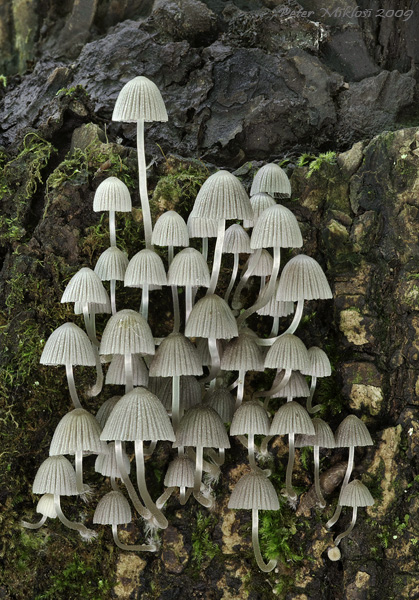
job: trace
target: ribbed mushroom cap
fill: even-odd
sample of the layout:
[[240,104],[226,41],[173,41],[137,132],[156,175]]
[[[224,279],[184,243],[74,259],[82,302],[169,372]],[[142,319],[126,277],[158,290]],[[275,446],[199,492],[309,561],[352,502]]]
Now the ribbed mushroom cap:
[[[202,395],[201,387],[197,379],[193,376],[180,376],[180,408],[185,411],[194,406],[201,403]],[[150,379],[149,389],[158,396],[166,410],[171,411],[172,407],[172,377],[156,377]]]
[[121,397],[122,396],[113,396],[104,402],[99,409],[95,417],[99,424],[102,430],[105,425],[108,418],[114,407]]
[[161,286],[167,284],[167,279],[163,261],[157,253],[149,249],[143,249],[132,257],[129,263],[125,274],[124,285],[128,287],[139,287],[145,284]]
[[299,433],[313,435],[316,433],[308,412],[300,405],[296,401],[291,401],[280,407],[280,408],[275,415],[271,425],[269,435],[281,435],[293,433]]
[[101,436],[101,440],[112,441],[110,440],[132,441],[136,440],[151,441],[165,440],[174,441],[175,438],[170,420],[164,407],[156,395],[142,387],[138,387],[123,396],[117,404],[108,419]]
[[242,403],[235,412],[230,427],[230,435],[244,435],[246,434],[263,435],[267,436],[269,433],[270,423],[268,415],[263,405],[258,400],[250,400]]
[[95,193],[93,205],[93,209],[95,212],[106,211],[127,212],[131,212],[132,208],[132,204],[129,191],[126,185],[116,177],[107,177],[98,187]]
[[235,486],[233,490],[228,504],[228,508],[235,509],[279,510],[279,503],[277,494],[272,484],[265,474],[261,471],[253,470],[242,476]]
[[335,439],[332,431],[329,425],[323,420],[319,418],[314,418],[312,421],[315,431],[315,435],[299,434],[295,437],[295,447],[318,446],[324,448],[335,448]]
[[374,504],[374,500],[369,490],[361,481],[357,480],[353,480],[352,482],[348,483],[342,491],[341,496],[338,503],[342,506],[361,507],[370,506]]
[[354,415],[348,415],[340,424],[337,429],[335,435],[336,447],[345,447],[364,446],[373,445],[373,442],[366,426],[359,418]]
[[[125,385],[126,381],[125,374],[125,361],[124,356],[116,354],[112,359],[107,372],[105,382],[106,384],[121,385]],[[133,372],[133,386],[142,386],[147,387],[149,378],[148,370],[142,357],[139,357],[133,354],[131,355]]]
[[[112,311],[109,296],[106,304],[91,303],[87,303],[88,307],[88,311],[90,315],[103,314],[110,314]],[[79,315],[83,314],[83,310],[85,303],[81,302],[74,302],[74,314]]]
[[173,445],[174,449],[180,446],[224,448],[230,448],[230,443],[223,422],[217,412],[209,406],[199,405],[191,408],[186,412],[181,420],[177,431],[175,443]]
[[195,201],[193,212],[196,217],[219,220],[224,219],[228,220],[233,219],[249,219],[253,218],[253,212],[248,195],[239,179],[227,171],[222,170],[213,174],[205,181],[200,190]]
[[164,485],[167,487],[185,487],[192,488],[194,485],[194,478],[195,464],[185,455],[176,457],[169,465],[164,480]]
[[307,349],[303,342],[296,336],[292,334],[286,334],[279,337],[270,348],[265,359],[265,368],[287,369],[296,370],[301,370],[305,369],[308,363],[308,354]]
[[264,357],[262,351],[257,343],[257,337],[245,333],[241,333],[238,337],[233,339],[228,342],[224,350],[221,360],[221,369],[225,370],[264,371]]
[[158,218],[155,224],[152,235],[152,243],[159,246],[166,246],[185,247],[189,245],[189,237],[187,225],[181,216],[174,211],[167,211]]
[[103,304],[107,305],[108,299],[108,295],[99,277],[94,271],[87,267],[83,267],[73,276],[67,285],[61,299],[61,303],[70,302],[92,303]]
[[328,299],[332,298],[332,292],[322,269],[314,258],[301,254],[292,258],[285,266],[282,272],[277,292],[277,298],[286,301],[295,301],[303,299],[307,300],[318,299]]
[[185,329],[185,335],[188,337],[196,337],[222,339],[229,339],[238,336],[237,324],[232,312],[225,300],[214,294],[209,294],[200,299],[194,306],[189,316]]
[[309,365],[307,369],[301,371],[303,375],[306,375],[318,377],[326,377],[331,375],[331,365],[329,360],[325,352],[319,348],[313,346],[308,349]]
[[[297,371],[293,371],[288,382],[283,389],[270,397],[274,398],[278,397],[281,398],[305,398],[309,396],[310,392],[307,382],[304,376]],[[276,387],[282,380],[286,371],[282,370],[276,376],[273,383],[272,387]]]
[[262,192],[251,196],[250,200],[254,215],[252,220],[245,220],[243,224],[244,227],[253,227],[264,210],[276,204],[275,200],[273,198],[269,193]]
[[297,220],[291,211],[282,205],[275,205],[265,210],[260,216],[253,229],[250,244],[252,249],[265,248],[269,247],[298,248],[302,246],[303,242],[301,232]]
[[147,122],[156,121],[164,122],[168,120],[167,114],[163,99],[159,90],[153,82],[144,76],[138,76],[133,79],[124,85],[119,94],[116,101],[112,116],[112,121],[131,122],[135,122],[141,119]]
[[86,333],[76,325],[72,323],[65,323],[59,327],[51,334],[46,343],[39,362],[44,365],[72,365],[95,366],[96,363],[91,343]]
[[279,199],[282,198],[289,198],[291,195],[291,186],[288,178],[284,170],[274,163],[269,163],[257,171],[251,187],[250,196],[263,192],[267,193]]
[[199,217],[192,211],[188,219],[187,225],[190,238],[210,238],[217,237],[218,223],[217,219],[210,219]]
[[118,312],[110,318],[103,333],[100,348],[100,354],[147,354],[154,355],[155,351],[154,339],[150,328],[147,322],[142,315],[131,309],[125,309]]
[[32,490],[34,494],[45,494],[45,493],[69,496],[74,495],[78,495],[75,470],[69,460],[63,456],[49,456],[40,466],[35,477]]
[[130,506],[124,495],[118,491],[111,491],[101,498],[96,508],[93,518],[93,524],[110,525],[117,525],[130,523],[132,519]]
[[257,253],[254,254],[249,257],[248,269],[251,270],[252,276],[270,276],[272,272],[273,266],[273,259],[271,255],[267,249],[263,249],[259,257]]
[[150,365],[150,375],[153,377],[170,377],[184,375],[202,375],[203,371],[198,352],[196,348],[189,339],[182,334],[177,332],[173,332],[166,337],[158,348]]
[[[107,446],[109,451],[105,454],[99,454],[96,459],[95,464],[95,471],[101,474],[106,477],[120,478],[121,476],[117,464],[115,449],[115,442],[110,442]],[[123,462],[126,470],[129,475],[130,472],[130,462],[127,454],[123,451]]]
[[127,255],[115,246],[110,247],[101,254],[96,264],[94,271],[100,278],[103,281],[116,280],[123,281],[125,276],[125,272],[129,263]]
[[50,446],[50,456],[68,454],[72,455],[80,451],[98,454],[107,452],[107,445],[100,441],[101,428],[96,418],[86,410],[82,408],[76,408],[69,412],[61,419],[56,428]]
[[251,254],[252,252],[250,245],[250,240],[249,236],[239,224],[234,224],[226,229],[225,234],[223,249],[223,253],[228,253],[237,254],[244,253]]
[[[276,291],[273,295],[267,304],[257,311],[257,314],[264,316],[279,317],[285,317],[294,312],[294,302],[284,302],[276,299]],[[261,298],[265,297],[268,290],[268,284],[266,284],[260,294]],[[275,285],[275,290],[279,289],[278,288],[279,282],[278,280]]]
[[44,494],[37,503],[36,512],[41,514],[49,518],[56,518],[57,516],[54,503],[54,494]]
[[220,416],[224,424],[225,423],[230,423],[233,417],[235,409],[235,399],[229,391],[225,388],[220,387],[208,392],[205,398],[205,404],[213,408]]
[[197,250],[193,248],[186,248],[176,254],[168,270],[168,285],[204,287],[209,287],[210,277],[208,266],[202,254]]

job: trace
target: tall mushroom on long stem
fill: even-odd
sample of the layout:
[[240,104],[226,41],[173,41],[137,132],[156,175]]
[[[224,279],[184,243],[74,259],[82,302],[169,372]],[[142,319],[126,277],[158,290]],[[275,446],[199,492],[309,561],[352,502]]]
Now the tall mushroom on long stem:
[[110,247],[116,247],[116,225],[115,212],[131,212],[132,208],[130,193],[127,187],[122,181],[115,177],[109,177],[101,182],[95,193],[93,204],[93,211],[98,212],[109,211],[109,221],[110,243]]
[[113,111],[112,120],[123,122],[137,122],[137,144],[139,179],[139,188],[143,219],[146,249],[152,248],[151,238],[152,234],[152,223],[147,188],[147,181],[144,142],[144,122],[156,121],[166,122],[168,118],[165,106],[161,95],[156,85],[144,76],[138,76],[124,85],[119,94]]
[[251,254],[252,252],[250,245],[250,239],[248,235],[240,225],[236,223],[230,226],[225,232],[225,236],[223,249],[223,253],[229,253],[233,254],[234,260],[231,278],[229,285],[224,296],[225,301],[228,302],[232,290],[235,283],[238,271],[240,254]]
[[237,310],[242,308],[242,302],[240,297],[243,290],[246,286],[251,276],[260,277],[260,288],[259,292],[262,293],[263,289],[265,288],[266,278],[271,276],[273,268],[273,259],[270,253],[265,249],[259,249],[249,256],[247,267],[245,266],[243,273],[234,293],[231,304],[233,309]]
[[195,249],[191,248],[186,248],[178,253],[174,258],[168,270],[168,285],[180,287],[185,287],[185,325],[188,320],[193,307],[193,291],[200,287],[204,287],[208,288],[210,281],[210,276],[208,266],[201,253]]
[[125,253],[120,250],[115,246],[111,246],[101,254],[96,264],[94,271],[100,278],[103,281],[110,281],[110,297],[112,314],[116,314],[116,281],[124,281],[125,273],[128,266],[128,258]]
[[141,287],[142,289],[140,312],[146,321],[148,320],[149,304],[149,291],[151,286],[160,286],[168,284],[163,262],[157,253],[150,249],[143,249],[132,257],[125,272],[124,285],[127,287]]

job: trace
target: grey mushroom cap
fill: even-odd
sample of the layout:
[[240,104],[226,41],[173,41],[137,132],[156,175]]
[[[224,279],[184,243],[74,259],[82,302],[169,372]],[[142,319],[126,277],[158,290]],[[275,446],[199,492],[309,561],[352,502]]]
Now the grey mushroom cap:
[[223,249],[223,253],[228,253],[237,254],[244,253],[251,254],[252,252],[250,245],[250,240],[249,236],[242,227],[238,224],[233,224],[225,230],[225,235]]
[[291,187],[290,182],[284,170],[280,166],[273,163],[269,163],[258,170],[254,178],[251,188],[250,195],[252,196],[259,193],[265,192],[277,198],[290,198],[291,194]]
[[189,337],[196,337],[222,339],[229,339],[238,336],[237,324],[232,312],[226,301],[214,294],[209,294],[198,301],[194,306],[187,321],[185,331],[185,335]]
[[247,333],[241,333],[238,337],[233,339],[228,342],[224,350],[221,360],[221,369],[225,370],[264,371],[264,359],[263,354],[257,342],[257,336],[250,335]]
[[[273,295],[267,304],[257,311],[257,314],[263,316],[280,317],[284,317],[289,315],[294,312],[294,302],[285,302],[281,300],[276,300],[276,291]],[[262,291],[260,295],[261,299],[265,298],[268,291],[269,284],[266,284]],[[278,288],[279,282],[278,280],[275,285],[275,290],[279,289]]]
[[[197,379],[193,376],[180,376],[180,406],[181,410],[186,410],[196,405],[201,403],[202,395],[201,387]],[[171,411],[172,407],[172,377],[150,377],[149,389],[158,396],[166,410]]]
[[276,204],[274,198],[269,194],[265,192],[261,192],[251,196],[250,200],[252,207],[254,215],[253,219],[244,221],[243,227],[253,227],[262,213],[267,208]]
[[[95,471],[101,474],[106,477],[120,478],[121,476],[118,468],[115,450],[115,442],[110,442],[107,446],[109,451],[105,454],[98,454],[95,463]],[[123,456],[123,460],[126,472],[129,474],[130,472],[130,462],[128,456],[124,451]]]
[[196,348],[189,339],[182,334],[174,331],[165,338],[157,350],[150,365],[150,376],[155,377],[169,377],[184,375],[202,375],[203,371],[202,365]]
[[164,122],[168,120],[167,112],[160,92],[155,83],[143,76],[137,76],[124,85],[119,94],[116,101],[112,116],[112,121],[129,122],[135,122],[139,120],[143,120],[147,122],[157,121]]
[[128,287],[140,287],[145,284],[150,285],[162,286],[167,284],[167,278],[163,262],[159,255],[151,249],[143,249],[132,257],[125,272],[124,285]]
[[295,439],[295,447],[318,446],[324,448],[335,448],[335,439],[332,431],[329,425],[323,420],[319,418],[313,418],[312,421],[315,431],[315,435],[298,434]]
[[309,364],[307,369],[302,370],[302,374],[311,376],[320,377],[326,377],[331,375],[331,365],[329,360],[325,352],[319,348],[313,346],[308,349]]
[[36,512],[41,514],[49,518],[56,518],[57,514],[55,509],[54,498],[54,494],[44,494],[37,503]]
[[227,171],[222,170],[213,174],[205,181],[200,190],[195,201],[193,212],[196,217],[216,220],[249,219],[253,218],[253,212],[248,195],[239,179]]
[[72,365],[95,366],[96,362],[91,343],[86,333],[76,325],[72,323],[65,323],[58,328],[51,334],[46,343],[41,356],[40,363],[44,365]]
[[[304,376],[297,371],[293,371],[290,377],[288,382],[280,391],[270,397],[274,398],[277,397],[282,398],[286,398],[290,397],[295,398],[306,398],[309,396],[310,392],[307,382]],[[277,374],[273,383],[273,387],[276,387],[282,380],[286,372],[282,370]]]
[[217,237],[218,223],[217,219],[209,219],[201,217],[197,217],[195,213],[192,211],[188,219],[187,225],[190,238],[210,238]]
[[101,254],[96,264],[94,271],[100,278],[103,281],[108,281],[113,280],[124,281],[125,273],[129,263],[127,255],[115,246],[110,247]]
[[281,275],[277,292],[277,300],[290,301],[321,299],[328,299],[332,298],[332,293],[324,272],[316,260],[303,254],[301,254],[292,258],[285,266]]
[[[126,381],[125,372],[125,358],[121,355],[115,354],[112,359],[107,372],[105,382],[106,384],[119,385],[125,385]],[[142,386],[147,387],[149,378],[148,370],[142,357],[132,354],[131,357],[132,362],[133,382],[133,386]]]
[[306,347],[302,341],[296,336],[292,334],[286,334],[279,337],[270,348],[265,359],[265,368],[300,370],[300,371],[306,368],[308,363],[308,355]]
[[100,183],[95,193],[93,205],[93,210],[96,212],[106,211],[125,212],[131,212],[132,208],[131,198],[128,188],[122,181],[115,177],[109,177]]
[[303,245],[302,237],[299,225],[297,219],[291,211],[282,205],[275,205],[265,210],[260,216],[253,229],[251,239],[251,248],[255,249],[271,247],[298,248]]
[[111,491],[101,498],[96,508],[93,518],[93,524],[110,525],[117,525],[130,523],[132,519],[130,506],[124,495],[118,491]]
[[[108,314],[112,313],[110,300],[107,294],[107,300],[106,304],[91,303],[91,302],[87,303],[88,311],[90,315],[103,314]],[[74,315],[80,315],[84,313],[84,309],[85,303],[81,302],[74,302]]]
[[68,459],[63,456],[50,456],[41,464],[36,474],[32,490],[34,494],[57,494],[67,496],[78,495],[76,479],[76,474],[74,468]]
[[213,408],[220,416],[224,423],[231,423],[235,409],[235,399],[227,389],[219,387],[213,390],[209,390],[205,398],[205,404]]
[[359,418],[354,415],[349,415],[341,422],[336,431],[335,437],[336,447],[350,447],[374,445],[370,434],[366,426]]
[[266,510],[279,510],[279,503],[277,494],[272,484],[265,474],[261,471],[253,470],[242,476],[235,486],[233,490],[227,507],[231,509]]
[[87,267],[83,267],[72,277],[66,287],[61,299],[61,303],[70,302],[93,303],[106,305],[108,302],[108,296],[100,278],[93,270]]
[[152,243],[158,246],[164,246],[185,247],[189,245],[189,237],[187,225],[181,216],[174,211],[167,211],[158,218],[155,224],[152,235]]
[[167,472],[164,479],[164,485],[167,487],[185,487],[192,488],[194,485],[194,479],[195,465],[185,454],[177,457],[169,464]]
[[191,408],[186,412],[180,422],[173,447],[177,448],[181,446],[200,447],[223,448],[230,448],[230,443],[222,419],[214,409],[209,406],[199,405]]
[[103,333],[100,348],[100,354],[104,355],[123,354],[145,354],[154,355],[155,351],[154,339],[150,328],[147,322],[142,315],[135,311],[130,309],[125,309],[118,312],[110,318]]
[[122,396],[114,396],[103,402],[97,413],[95,417],[99,424],[102,430],[105,425],[108,418],[116,404]]
[[210,276],[208,266],[201,252],[193,248],[186,248],[175,255],[168,271],[168,285],[203,287],[209,287],[210,281]]
[[107,445],[100,441],[101,428],[96,418],[86,410],[82,408],[76,408],[71,411],[62,417],[55,430],[50,447],[50,456],[68,454],[73,455],[79,452],[86,452],[98,454],[107,452]]
[[314,426],[307,411],[295,401],[291,401],[280,407],[280,408],[275,415],[271,425],[269,435],[283,435],[293,433],[299,433],[313,435],[315,434]]
[[342,506],[361,507],[370,506],[374,504],[374,500],[371,494],[368,489],[361,481],[357,480],[353,480],[352,482],[348,483],[342,491],[341,496],[338,503]]
[[267,436],[269,434],[270,424],[268,415],[262,403],[256,400],[250,400],[242,403],[235,412],[230,427],[230,435],[263,435]]
[[270,276],[272,272],[273,268],[273,258],[269,251],[263,248],[259,257],[257,253],[252,254],[249,258],[249,262],[248,267],[250,271],[251,269],[252,276]]

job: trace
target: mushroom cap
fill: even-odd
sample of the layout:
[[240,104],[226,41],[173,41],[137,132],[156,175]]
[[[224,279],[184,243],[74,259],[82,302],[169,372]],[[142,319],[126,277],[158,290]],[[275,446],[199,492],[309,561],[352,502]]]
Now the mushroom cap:
[[36,512],[41,514],[49,518],[56,518],[57,514],[55,509],[54,498],[54,494],[44,494],[37,503]]
[[[126,381],[125,374],[125,359],[123,355],[115,354],[112,359],[107,372],[105,382],[106,384],[121,385],[125,385]],[[143,358],[133,354],[131,355],[133,371],[133,386],[141,386],[148,387],[149,374]]]
[[210,277],[208,265],[203,256],[199,251],[193,248],[186,248],[175,255],[168,271],[168,285],[204,287],[209,287],[210,281]]
[[328,299],[332,298],[332,292],[322,269],[315,259],[303,254],[299,254],[291,259],[285,266],[281,275],[277,292],[277,300],[289,301],[321,299]]
[[223,219],[227,220],[234,219],[252,219],[253,213],[249,198],[241,182],[237,177],[225,170],[220,170],[212,175],[205,181],[197,195],[194,206],[193,212],[196,217],[219,220]]
[[188,337],[196,337],[222,339],[230,339],[238,335],[237,323],[230,308],[225,300],[214,294],[209,294],[200,299],[194,306],[189,316],[185,329],[185,335]]
[[271,255],[267,249],[263,249],[259,257],[257,253],[252,254],[249,258],[248,269],[251,270],[252,276],[270,276],[272,272],[273,266],[273,259]]
[[[107,444],[108,452],[105,454],[98,454],[95,463],[95,471],[101,474],[106,477],[120,478],[121,476],[118,468],[117,463],[115,448],[115,442],[111,442]],[[130,474],[130,462],[127,455],[124,451],[122,454],[123,458],[123,462],[127,473]]]
[[306,347],[302,341],[296,336],[292,334],[284,334],[277,339],[271,347],[270,347],[265,360],[265,368],[286,369],[297,370],[301,371],[308,365],[308,355]]
[[147,122],[155,121],[164,122],[168,120],[167,113],[163,99],[159,90],[154,82],[143,76],[137,76],[124,85],[119,94],[116,101],[112,116],[112,121],[129,122],[135,122],[141,119]]
[[303,375],[307,375],[317,377],[326,377],[331,375],[331,365],[326,353],[318,347],[313,346],[308,349],[309,364],[307,368],[301,371]]
[[100,441],[101,428],[96,418],[86,410],[82,408],[76,408],[71,411],[62,417],[55,430],[51,443],[49,452],[51,456],[67,454],[73,455],[77,452],[89,452],[97,454],[107,452],[106,444]]
[[283,435],[293,433],[299,433],[313,435],[315,434],[315,430],[311,420],[309,414],[301,405],[294,401],[290,401],[280,407],[275,415],[271,425],[269,435]]
[[[197,379],[193,376],[180,376],[180,409],[184,411],[196,405],[201,403],[202,396],[201,387]],[[154,378],[150,378],[150,383],[149,387],[152,392],[156,394],[167,411],[172,411],[172,377],[156,377]]]
[[[273,295],[266,305],[261,308],[262,309],[257,310],[257,314],[264,316],[279,317],[285,317],[294,312],[294,302],[285,302],[281,300],[276,300],[276,290],[278,289],[279,281],[277,281],[275,285],[275,291]],[[262,290],[260,294],[261,300],[265,297],[268,290],[268,283]]]
[[234,224],[226,229],[225,234],[223,249],[223,253],[228,253],[237,254],[244,253],[251,254],[252,252],[250,245],[250,240],[249,236],[240,224]]
[[323,420],[319,418],[313,418],[312,421],[315,431],[315,435],[298,434],[295,439],[295,447],[317,446],[324,448],[335,448],[335,439],[332,431],[329,425]]
[[225,423],[231,423],[235,409],[235,399],[227,389],[219,387],[213,390],[208,391],[204,400],[206,405],[212,407],[220,416],[224,424]]
[[271,482],[262,471],[256,471],[252,469],[250,472],[242,476],[235,486],[233,490],[228,504],[228,508],[233,509],[266,510],[279,510],[279,503],[277,494]]
[[223,448],[230,448],[230,443],[222,419],[214,409],[209,406],[203,405],[198,405],[187,410],[180,422],[176,435],[176,440],[172,447],[177,448],[181,446]]
[[335,562],[336,561],[340,560],[341,556],[341,553],[339,548],[335,546],[334,546],[328,549],[328,557],[330,560]]
[[279,199],[284,198],[290,198],[291,194],[291,187],[290,182],[284,170],[274,163],[269,163],[260,168],[254,177],[250,193],[251,196],[264,192],[269,194]]
[[364,446],[373,445],[373,442],[366,426],[359,418],[354,415],[348,415],[339,425],[336,431],[335,437],[336,447],[345,447]]
[[69,496],[79,494],[77,487],[75,470],[69,460],[63,456],[50,456],[41,464],[35,476],[32,490],[34,494],[55,494]]
[[301,233],[297,219],[291,211],[284,206],[276,204],[265,210],[260,216],[253,229],[250,244],[252,249],[271,247],[298,248],[302,246],[303,242]]
[[218,221],[215,219],[210,219],[199,217],[192,211],[188,218],[187,225],[190,238],[210,238],[217,237],[218,227]]
[[142,387],[137,387],[122,397],[115,406],[106,423],[101,436],[101,440],[110,441],[115,440],[128,441],[141,440],[146,441],[150,440],[152,441],[165,440],[174,441],[175,437],[170,420],[164,407],[156,395]]
[[167,472],[164,479],[164,485],[167,487],[185,487],[192,488],[194,485],[194,479],[195,465],[185,454],[177,457],[169,464]]
[[[111,305],[107,292],[106,291],[107,299],[107,303],[105,304],[91,303],[87,303],[89,315],[104,314],[109,314],[112,312]],[[84,302],[74,302],[74,314],[79,315],[83,314]]]
[[256,400],[250,400],[242,403],[235,412],[230,427],[230,435],[243,435],[248,434],[259,435],[263,435],[267,436],[269,433],[270,423],[268,415],[262,403]]
[[102,304],[107,305],[108,301],[108,295],[98,275],[91,269],[87,267],[83,267],[71,278],[65,289],[61,299],[61,303],[70,302],[81,302],[82,304],[91,303]]
[[189,245],[189,237],[187,225],[181,216],[176,212],[171,210],[164,213],[158,218],[154,226],[152,234],[152,243],[159,246],[166,246],[185,247]]
[[265,192],[261,192],[251,196],[250,200],[254,215],[252,220],[245,220],[243,224],[244,227],[253,227],[262,213],[267,208],[276,204],[274,198],[269,194]]
[[130,194],[127,186],[120,180],[116,177],[109,177],[100,183],[95,193],[93,204],[93,211],[97,212],[104,211],[131,212],[132,208],[132,204]]
[[93,520],[93,524],[110,525],[117,525],[130,523],[132,519],[130,506],[124,495],[118,491],[111,491],[101,498],[94,513]]
[[105,425],[108,418],[114,407],[121,397],[122,396],[114,396],[103,402],[98,411],[95,417],[99,424],[102,430]]
[[108,355],[111,354],[145,354],[154,355],[155,351],[154,339],[150,328],[147,322],[142,315],[131,309],[125,309],[118,312],[110,318],[103,333],[100,348],[100,354]]
[[339,505],[344,506],[361,507],[370,506],[374,504],[374,500],[370,492],[366,486],[359,480],[353,480],[345,486],[342,491],[341,496],[339,499]]
[[[270,397],[274,398],[278,397],[281,398],[306,398],[309,396],[310,392],[307,382],[304,376],[297,371],[293,371],[287,384],[280,391]],[[282,380],[285,374],[285,370],[281,370],[276,376],[273,383],[272,387],[276,387]]]
[[124,285],[127,287],[139,287],[145,284],[158,286],[167,284],[167,278],[163,262],[160,256],[152,250],[148,249],[143,249],[133,256],[129,263],[125,273]]
[[240,332],[239,336],[229,341],[225,347],[221,360],[221,370],[264,371],[264,357],[262,351],[257,342],[257,336],[250,335],[247,333]]
[[96,362],[91,343],[86,333],[76,325],[72,323],[65,323],[56,329],[47,340],[40,359],[40,364],[47,365],[72,365],[95,366]]
[[108,281],[113,280],[124,281],[125,273],[129,263],[127,255],[115,246],[111,246],[101,254],[96,264],[94,271],[100,278],[103,281]]
[[150,365],[150,375],[153,377],[171,377],[183,375],[202,375],[203,370],[199,355],[197,350],[190,340],[181,333],[177,332],[171,332],[163,341],[157,350]]

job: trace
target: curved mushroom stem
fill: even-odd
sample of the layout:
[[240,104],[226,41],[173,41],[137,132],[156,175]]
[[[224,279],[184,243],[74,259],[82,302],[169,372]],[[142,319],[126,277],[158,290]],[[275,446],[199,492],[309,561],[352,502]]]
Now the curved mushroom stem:
[[266,276],[261,276],[260,279],[260,285],[259,294],[263,290],[266,284]]
[[69,364],[66,364],[66,373],[69,390],[72,401],[75,408],[82,408],[77,392],[75,384],[73,369],[73,366]]
[[345,475],[340,491],[338,504],[332,517],[326,524],[326,528],[330,529],[337,521],[341,513],[342,507],[339,503],[344,489],[348,483],[350,478],[353,466],[354,458],[354,448],[352,445],[349,449],[349,456],[348,460],[347,469]]
[[143,448],[143,440],[134,440],[135,450],[136,465],[137,475],[137,485],[141,496],[147,509],[151,512],[160,528],[163,529],[167,528],[168,522],[166,518],[160,510],[156,507],[149,494],[145,479],[144,457]]
[[142,293],[141,300],[140,311],[139,311],[146,321],[148,320],[149,295],[149,284],[144,283],[142,286]]
[[89,541],[95,537],[97,537],[97,532],[90,530],[81,523],[73,522],[67,519],[63,513],[61,508],[60,501],[60,495],[54,493],[54,506],[57,516],[62,523],[67,527],[74,530],[78,531],[83,538]]
[[268,410],[270,398],[275,394],[279,393],[288,383],[292,373],[292,369],[286,369],[283,377],[279,384],[273,387],[269,390],[262,392],[258,391],[254,392],[252,399],[255,399],[261,397],[266,397],[264,404],[265,410]]
[[34,524],[22,520],[21,523],[22,526],[29,529],[38,529],[46,523],[47,517],[46,515],[43,515],[39,522]]
[[203,239],[202,237],[202,254],[206,262],[208,258],[208,237],[204,237]]
[[[202,463],[202,467],[203,471],[209,473],[211,477],[215,480],[217,480],[220,474],[220,469],[218,465],[209,462],[203,459]],[[196,454],[193,448],[188,447],[186,451],[189,458],[194,462],[196,462],[197,458]]]
[[133,369],[132,354],[124,354],[124,363],[125,385],[125,394],[133,390]]
[[109,224],[110,242],[110,246],[115,248],[116,244],[116,224],[115,211],[110,209],[109,214]]
[[84,488],[83,479],[83,451],[75,451],[75,464],[76,478],[77,490],[80,495],[85,494],[87,490]]
[[263,456],[266,456],[268,453],[268,446],[269,442],[276,436],[272,436],[268,435],[269,436],[265,436],[262,441],[260,447],[260,451]]
[[120,489],[117,483],[116,482],[115,477],[112,477],[111,475],[110,480],[111,486],[113,491],[120,491]]
[[230,282],[224,297],[224,299],[228,304],[229,297],[233,287],[236,280],[239,264],[239,255],[238,253],[234,253],[234,257],[233,268]]
[[239,370],[239,374],[237,382],[237,394],[236,396],[235,411],[242,403],[244,392],[244,387],[246,371],[244,370]]
[[194,488],[186,488],[182,486],[183,487],[180,487],[179,497],[180,503],[181,505],[185,505],[192,493],[193,489]]
[[208,376],[200,380],[201,384],[209,382],[212,382],[211,388],[215,384],[216,378],[220,370],[220,358],[217,345],[217,340],[214,338],[208,338],[208,345],[209,351],[211,358],[211,367],[210,372]]
[[217,455],[217,453],[213,448],[209,448],[207,451],[208,456],[213,460],[216,465],[221,466],[224,464],[225,460],[225,449],[223,448],[219,448],[219,452]]
[[116,306],[116,280],[111,278],[110,283],[110,293],[111,307],[112,315],[115,315],[117,311]]
[[138,512],[144,519],[149,520],[152,518],[152,514],[148,509],[143,506],[132,484],[124,464],[123,457],[122,442],[119,440],[115,440],[115,448],[118,470],[122,480],[124,484],[127,489],[129,496],[134,506]]
[[295,452],[295,446],[294,442],[295,438],[295,433],[289,433],[289,456],[286,473],[286,494],[290,500],[296,500],[297,496],[293,488],[292,483],[292,473],[294,464]]
[[102,390],[104,378],[102,368],[101,362],[98,350],[99,346],[99,343],[96,337],[95,322],[95,315],[89,313],[88,303],[83,304],[83,314],[86,330],[89,338],[92,344],[93,352],[95,357],[97,378],[96,376],[96,383],[89,389],[88,394],[91,398],[97,396]]
[[152,249],[153,247],[151,242],[152,232],[152,223],[149,203],[147,189],[147,183],[146,168],[144,144],[144,120],[140,118],[137,122],[137,151],[138,159],[139,181],[139,189],[142,212],[144,231],[145,244],[147,249]]
[[224,243],[225,231],[225,219],[219,219],[218,223],[217,236],[216,246],[215,247],[213,264],[211,278],[209,287],[207,291],[207,295],[214,294],[217,284],[220,270],[222,254],[223,247]]
[[297,305],[295,313],[292,322],[288,328],[281,336],[283,335],[290,334],[294,334],[301,320],[302,314],[303,314],[304,304],[304,299],[299,299],[297,303]]
[[271,332],[270,331],[269,337],[274,337],[278,336],[279,326],[279,317],[273,317],[273,322]]
[[353,512],[352,519],[350,525],[346,531],[337,536],[334,542],[335,546],[337,547],[342,539],[347,536],[351,532],[355,525],[357,516],[357,508],[355,505],[353,508]]
[[113,539],[116,545],[123,550],[132,551],[147,551],[154,552],[157,550],[157,546],[155,544],[143,545],[127,545],[123,543],[119,540],[118,533],[117,525],[113,523],[112,528]]
[[156,506],[158,509],[162,509],[165,504],[172,494],[176,488],[174,487],[168,487],[163,493],[156,501]]
[[187,322],[193,306],[192,295],[192,286],[185,286],[185,326]]
[[266,565],[263,559],[261,553],[259,544],[258,525],[258,509],[252,509],[252,541],[255,558],[259,568],[264,572],[267,573],[271,571],[275,568],[277,564],[277,560],[270,560]]
[[172,381],[172,423],[174,432],[176,433],[179,425],[180,417],[180,376],[173,376]]
[[151,441],[148,447],[149,448],[143,447],[143,451],[145,456],[151,456],[155,449],[157,445],[157,441]]
[[313,449],[314,451],[314,474],[315,488],[316,492],[319,502],[319,506],[323,509],[326,505],[326,503],[321,490],[319,476],[319,446],[315,445]]
[[242,308],[242,304],[240,300],[240,296],[242,291],[245,287],[250,276],[252,276],[254,270],[255,270],[257,263],[260,258],[263,249],[257,249],[254,254],[254,260],[253,264],[251,268],[248,266],[244,272],[238,285],[233,296],[232,305],[233,309],[238,310]]
[[311,378],[310,393],[307,399],[307,405],[306,403],[307,411],[311,414],[313,414],[321,410],[321,405],[318,405],[314,407],[312,406],[312,402],[314,394],[316,388],[317,378],[316,376],[312,376]]
[[255,453],[254,434],[248,434],[248,453],[250,466],[255,469],[258,470],[259,468],[256,462],[255,455]]

